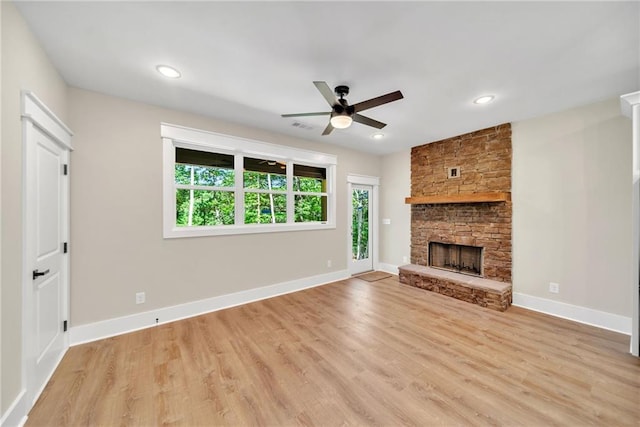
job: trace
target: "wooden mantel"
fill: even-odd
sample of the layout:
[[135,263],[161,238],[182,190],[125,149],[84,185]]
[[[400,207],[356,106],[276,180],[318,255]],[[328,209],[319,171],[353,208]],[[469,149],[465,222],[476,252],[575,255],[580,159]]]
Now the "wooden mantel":
[[405,198],[405,204],[437,204],[460,203],[474,203],[497,202],[505,202],[511,200],[511,192],[484,192],[482,193],[459,194],[445,195],[439,195],[423,196],[409,197]]

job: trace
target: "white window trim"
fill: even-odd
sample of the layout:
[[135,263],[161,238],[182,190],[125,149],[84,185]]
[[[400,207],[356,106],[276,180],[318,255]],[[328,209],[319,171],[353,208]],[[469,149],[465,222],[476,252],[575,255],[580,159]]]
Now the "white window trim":
[[[273,144],[164,123],[161,123],[161,134],[163,145],[163,238],[195,237],[307,230],[335,229],[336,193],[335,189],[337,157],[333,155]],[[175,151],[177,147],[235,155],[237,166],[243,156],[271,159],[291,163],[327,168],[327,193],[309,193],[309,195],[327,195],[327,222],[294,223],[294,195],[303,194],[292,190],[275,192],[287,195],[287,223],[267,224],[244,224],[244,188],[240,191],[242,184],[242,169],[236,166],[235,208],[235,224],[220,226],[176,227],[175,220]],[[287,166],[287,183],[292,183],[293,167]],[[226,186],[224,190],[230,190]]]

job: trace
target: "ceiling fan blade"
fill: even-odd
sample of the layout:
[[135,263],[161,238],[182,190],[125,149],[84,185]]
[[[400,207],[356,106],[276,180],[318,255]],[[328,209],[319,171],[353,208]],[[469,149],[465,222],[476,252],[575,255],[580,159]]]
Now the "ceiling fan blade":
[[330,112],[313,112],[311,113],[302,113],[286,114],[282,114],[281,117],[294,117],[313,116],[318,116],[329,115],[332,113]]
[[335,104],[338,104],[338,100],[332,89],[328,86],[326,82],[322,81],[314,81],[313,83],[332,108]]
[[329,122],[327,126],[324,130],[322,134],[323,136],[328,135],[334,130],[334,129],[333,125]]
[[374,98],[361,102],[357,103],[352,106],[355,112],[359,112],[391,102],[404,98],[400,90],[390,93]]
[[385,128],[386,124],[370,118],[359,114],[354,114],[352,117],[354,121],[359,123],[380,129]]

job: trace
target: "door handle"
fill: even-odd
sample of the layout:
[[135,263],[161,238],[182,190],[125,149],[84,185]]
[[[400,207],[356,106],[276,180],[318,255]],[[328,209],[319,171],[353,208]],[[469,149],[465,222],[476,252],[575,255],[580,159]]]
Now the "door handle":
[[33,280],[36,280],[37,278],[37,277],[46,275],[47,274],[50,272],[50,269],[48,269],[42,272],[40,272],[36,269],[37,270],[33,270]]

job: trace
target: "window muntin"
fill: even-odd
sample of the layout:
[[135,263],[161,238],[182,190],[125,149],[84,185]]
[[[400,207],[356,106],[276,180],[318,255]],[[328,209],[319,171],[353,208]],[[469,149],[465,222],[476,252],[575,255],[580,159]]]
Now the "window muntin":
[[330,228],[335,228],[335,195],[334,186],[336,158],[330,155],[254,141],[169,125],[162,125],[161,131],[164,143],[164,237],[179,237]]

